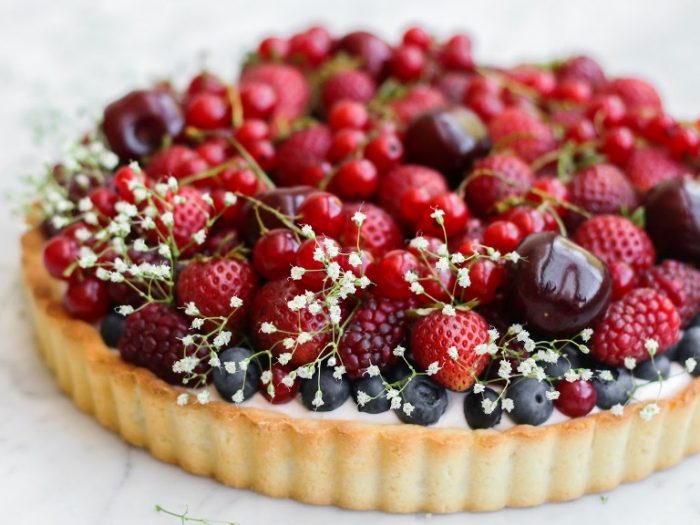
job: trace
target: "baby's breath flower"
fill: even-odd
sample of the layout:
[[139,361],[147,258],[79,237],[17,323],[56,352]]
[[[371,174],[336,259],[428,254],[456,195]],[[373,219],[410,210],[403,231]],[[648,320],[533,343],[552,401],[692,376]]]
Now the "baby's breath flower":
[[326,273],[329,278],[334,281],[338,280],[340,276],[341,266],[335,261],[328,264],[326,268]]
[[191,316],[199,316],[200,312],[196,304],[192,301],[191,301],[186,304],[185,313],[186,315]]
[[443,225],[444,223],[444,217],[445,213],[442,209],[435,207],[430,215],[431,219],[432,217],[438,225]]
[[659,346],[659,344],[657,340],[650,338],[645,341],[644,345],[646,350],[649,354],[649,355],[653,356],[657,353]]
[[455,316],[456,314],[456,310],[452,305],[448,304],[444,304],[442,308],[442,314],[448,316]]
[[610,409],[610,411],[613,415],[618,416],[622,416],[624,412],[624,406],[618,403],[618,404],[613,405]]
[[332,367],[333,367],[337,364],[337,360],[335,356],[336,355],[333,355],[329,357],[327,361],[327,366]]
[[129,305],[120,305],[122,306],[118,306],[115,310],[119,315],[125,316],[129,315],[134,312],[134,310],[133,306]]
[[451,346],[447,349],[447,353],[450,358],[456,361],[459,357],[458,351],[456,347],[457,346]]
[[305,308],[307,304],[307,299],[306,295],[302,294],[296,296],[291,300],[287,302],[288,309],[295,312],[301,310]]
[[369,402],[370,402],[372,398],[365,392],[360,390],[358,390],[357,395],[357,402],[360,407],[366,406],[365,405]]
[[418,282],[412,282],[410,286],[410,290],[416,295],[420,295],[424,293],[424,287]]
[[368,366],[366,371],[369,376],[371,377],[375,377],[380,375],[380,370],[377,366],[372,364],[373,365]]
[[502,408],[507,412],[511,412],[514,408],[514,403],[512,399],[508,398],[503,398],[501,402]]
[[188,404],[189,400],[189,394],[187,393],[182,393],[177,396],[176,402],[178,406],[184,406]]
[[170,227],[173,225],[174,221],[174,217],[172,213],[173,212],[164,212],[160,217],[160,218],[162,222],[165,226]]
[[333,376],[336,380],[341,380],[343,376],[346,372],[346,367],[342,365],[338,366],[337,365],[334,369]]
[[511,336],[512,335],[518,334],[523,331],[523,329],[522,325],[515,323],[517,324],[513,324],[508,328],[508,332]]
[[637,363],[636,359],[632,357],[625,357],[624,360],[624,365],[626,369],[632,370],[636,367]]
[[175,362],[172,367],[173,372],[178,373],[191,373],[196,367],[199,363],[199,359],[194,356],[186,356],[181,359]]
[[510,262],[517,263],[521,258],[520,254],[516,251],[512,251],[512,252],[507,253],[504,257],[505,260]]
[[272,379],[272,373],[270,370],[266,370],[264,371],[263,371],[260,377],[260,380],[262,384],[267,385]]
[[360,267],[362,264],[362,259],[360,255],[356,252],[352,252],[349,256],[348,258],[348,262],[350,266],[355,267]]
[[318,408],[324,405],[323,397],[322,394],[321,390],[317,390],[312,401],[312,405],[316,408]]
[[405,281],[409,283],[413,283],[417,282],[418,278],[418,276],[416,272],[412,270],[407,270],[409,271],[406,271],[403,277]]
[[445,272],[449,270],[449,261],[447,257],[439,257],[435,264],[435,267],[437,270]]
[[243,358],[238,364],[241,370],[246,371],[250,363],[250,358]]
[[414,410],[414,406],[411,403],[407,402],[405,403],[404,403],[402,407],[402,411],[408,416],[410,417]]
[[398,357],[402,357],[405,355],[405,351],[406,351],[405,347],[398,345],[393,350],[393,355]]
[[422,236],[417,236],[409,241],[409,246],[419,251],[424,251],[428,249],[429,245],[428,241]]
[[510,362],[506,360],[502,360],[499,365],[498,376],[507,381],[511,376],[512,372],[512,366]]
[[209,403],[210,401],[210,392],[207,390],[203,390],[197,394],[197,400],[200,404],[205,405]]
[[288,350],[292,350],[295,346],[295,339],[291,337],[287,337],[283,339],[282,343],[284,348]]
[[205,321],[201,318],[194,318],[191,323],[191,329],[196,330],[201,329]]
[[370,279],[366,276],[362,276],[358,281],[358,284],[361,289],[364,289],[368,287],[371,283]]
[[278,356],[278,361],[281,365],[285,365],[289,363],[291,361],[292,355],[292,354],[288,352],[284,352]]
[[309,239],[313,239],[316,237],[315,233],[313,229],[310,225],[306,224],[301,227],[301,233],[304,237]]
[[135,251],[140,252],[144,252],[148,250],[148,246],[146,244],[145,240],[141,238],[139,238],[134,242],[132,247]]
[[545,393],[545,397],[549,400],[553,401],[559,399],[561,393],[557,390],[547,390]]
[[226,361],[224,364],[224,369],[227,373],[231,374],[235,374],[237,370],[237,366],[235,361]]
[[478,382],[474,384],[473,391],[475,394],[479,394],[484,392],[485,390],[485,385],[482,383],[478,383]]
[[200,230],[196,232],[193,236],[193,238],[194,242],[198,245],[202,245],[205,241],[206,239],[207,233],[206,229],[200,229]]
[[184,336],[181,340],[184,346],[186,347],[191,345],[194,344],[194,336],[190,334]]
[[303,276],[306,270],[302,267],[297,266],[293,266],[290,271],[290,275],[292,280],[300,280]]
[[600,379],[603,381],[608,381],[606,382],[614,381],[613,373],[609,370],[600,370],[598,374]]
[[213,345],[217,348],[220,348],[229,344],[230,341],[233,334],[229,331],[222,331],[217,334],[213,341]]
[[243,304],[243,300],[239,297],[235,295],[234,294],[231,298],[230,303],[230,307],[233,308],[240,308]]
[[232,206],[236,204],[238,200],[237,196],[234,194],[230,192],[225,192],[224,195],[224,202],[225,206]]
[[313,364],[307,364],[309,365],[304,365],[300,367],[296,370],[298,376],[303,379],[309,379],[313,376],[314,372],[314,368]]
[[497,402],[491,400],[487,398],[484,398],[481,403],[482,408],[483,412],[487,415],[491,414],[495,410],[497,406]]
[[426,370],[426,375],[431,376],[437,373],[440,369],[439,363],[437,361],[433,361],[435,362],[430,363]]
[[568,370],[567,370],[564,375],[564,379],[568,382],[574,382],[578,380],[579,379],[579,375],[578,371],[572,368]]
[[244,399],[244,393],[242,387],[241,389],[237,390],[232,397],[232,401],[237,404],[243,403]]
[[652,402],[653,403],[649,403],[642,408],[640,412],[640,417],[645,421],[651,421],[654,417],[660,413],[660,408],[657,404]]
[[460,268],[457,272],[457,285],[463,288],[467,288],[471,285],[471,281],[469,271],[469,269],[465,268]]
[[352,219],[352,220],[358,228],[363,224],[367,217],[364,213],[358,210],[353,214]]
[[695,370],[697,366],[697,362],[696,359],[692,358],[688,358],[687,360],[686,358],[684,365],[687,372],[691,373]]
[[589,341],[593,334],[593,330],[590,328],[586,328],[581,331],[580,336],[582,340],[582,341],[587,342]]
[[300,345],[302,345],[312,340],[313,339],[313,335],[311,333],[302,331],[298,334],[296,342]]

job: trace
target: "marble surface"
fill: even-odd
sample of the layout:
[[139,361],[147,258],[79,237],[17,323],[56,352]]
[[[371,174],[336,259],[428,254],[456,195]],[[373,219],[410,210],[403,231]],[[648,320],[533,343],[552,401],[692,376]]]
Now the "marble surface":
[[[464,27],[474,34],[479,57],[490,60],[549,59],[559,52],[590,51],[615,73],[636,72],[656,81],[673,112],[687,117],[700,115],[700,71],[698,66],[700,3],[692,0],[633,2],[611,0],[506,2],[382,1],[324,2],[317,0],[267,2],[170,0],[76,1],[0,0],[0,189],[17,190],[19,177],[35,171],[52,156],[52,151],[107,100],[130,86],[173,73],[182,77],[204,59],[218,71],[232,75],[247,43],[271,30],[282,31],[319,19],[337,30],[365,25],[393,36],[410,21],[422,20],[440,33]],[[700,455],[677,467],[601,497],[595,494],[573,502],[482,515],[406,516],[351,512],[271,499],[249,492],[230,489],[159,462],[141,450],[132,448],[79,411],[57,389],[34,349],[18,278],[17,220],[10,218],[12,205],[2,200],[0,231],[0,376],[3,397],[0,408],[0,522],[16,524],[174,524],[180,521],[154,512],[157,503],[176,511],[189,505],[193,515],[235,521],[243,525],[289,522],[310,524],[394,523],[479,524],[567,522],[573,524],[700,522]],[[35,142],[38,135],[44,138],[40,149]]]

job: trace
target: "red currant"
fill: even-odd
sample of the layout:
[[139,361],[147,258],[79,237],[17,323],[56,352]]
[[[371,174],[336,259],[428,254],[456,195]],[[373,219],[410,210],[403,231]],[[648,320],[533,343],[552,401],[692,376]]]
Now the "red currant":
[[448,70],[469,71],[473,69],[474,63],[471,48],[471,40],[465,35],[457,34],[450,38],[444,45],[439,55],[439,59],[442,65]]
[[429,49],[432,42],[432,38],[430,34],[422,28],[413,26],[407,29],[404,33],[402,39],[403,44],[415,46],[425,51]]
[[363,159],[355,159],[346,162],[338,168],[331,180],[330,186],[334,192],[343,198],[349,200],[361,200],[368,199],[376,192],[379,182],[379,176],[375,167],[370,161]]
[[78,260],[79,244],[74,238],[64,235],[59,235],[49,240],[44,246],[43,257],[43,263],[49,274],[56,279],[69,280],[69,276],[65,275],[66,270]]
[[263,171],[269,171],[274,169],[276,158],[276,151],[271,141],[267,140],[261,140],[248,145],[246,148],[248,152],[258,164]]
[[[273,404],[283,404],[293,400],[299,390],[301,382],[300,378],[296,377],[290,386],[282,382],[294,368],[288,367],[276,363],[271,366],[272,377],[271,381],[267,384],[260,383],[260,392],[266,400]],[[270,390],[275,394],[271,396]]]
[[333,135],[333,138],[327,154],[327,159],[332,163],[336,163],[345,160],[354,154],[366,140],[366,135],[361,131],[353,129],[341,129]]
[[[303,286],[313,291],[318,291],[323,289],[327,277],[325,265],[329,260],[338,262],[338,257],[331,252],[334,250],[340,251],[340,245],[333,239],[329,237],[321,235],[314,239],[308,239],[301,243],[295,257],[295,265],[305,269],[300,281]],[[319,252],[323,254],[323,260],[317,260]]]
[[221,128],[230,125],[231,119],[231,108],[227,99],[222,96],[206,92],[196,94],[187,102],[185,110],[185,117],[188,125],[205,130]]
[[243,109],[243,113],[246,119],[267,119],[277,103],[277,95],[274,89],[267,84],[259,83],[249,83],[241,89],[240,93],[241,105]]
[[293,36],[289,42],[289,57],[301,63],[313,66],[317,66],[322,62],[330,55],[331,47],[331,38],[327,30],[320,28],[311,28],[305,32]]
[[348,128],[361,130],[366,128],[369,122],[369,113],[366,107],[361,103],[349,100],[342,100],[333,105],[328,117],[329,126],[334,130],[338,130]]
[[94,322],[100,318],[106,313],[109,306],[109,299],[106,284],[94,277],[86,277],[81,280],[76,280],[70,282],[64,296],[64,305],[68,313],[73,317],[90,322]]
[[270,138],[270,130],[268,125],[265,121],[257,119],[249,119],[244,122],[235,130],[234,135],[235,139],[242,145],[246,147],[256,142]]
[[575,381],[571,382],[565,380],[560,382],[557,388],[559,394],[559,398],[555,400],[555,407],[564,414],[570,417],[582,417],[589,413],[595,406],[597,399],[597,393],[591,382],[579,379]]
[[222,96],[226,94],[227,90],[226,86],[218,77],[208,72],[204,71],[192,79],[187,89],[187,94],[189,98],[196,94],[201,93],[209,93]]
[[301,205],[298,210],[300,224],[307,224],[312,227],[315,233],[337,238],[339,235],[344,223],[343,210],[343,202],[336,196],[332,194],[324,192],[317,192],[308,196]]
[[484,237],[483,241],[485,245],[490,246],[501,253],[509,253],[516,249],[523,237],[523,235],[519,228],[513,222],[502,220],[497,220],[488,225],[484,231]]
[[579,120],[569,127],[566,132],[566,138],[580,144],[588,142],[596,138],[597,134],[595,127],[590,120],[584,118]]
[[404,45],[397,48],[394,52],[392,60],[392,70],[394,75],[400,80],[404,82],[410,82],[418,80],[422,76],[426,63],[425,55],[422,49],[413,45]]
[[201,158],[205,160],[210,167],[217,166],[225,161],[228,157],[228,145],[224,139],[220,138],[210,138],[201,144],[196,148],[196,152]]
[[669,136],[671,136],[674,130],[678,125],[675,119],[669,115],[664,113],[660,113],[650,119],[645,126],[644,133],[645,138],[660,145],[665,144]]
[[259,188],[259,182],[257,177],[251,169],[247,168],[226,168],[220,175],[223,186],[227,191],[244,195],[251,196],[258,192]]
[[520,231],[523,238],[533,233],[544,231],[546,228],[546,223],[543,213],[537,209],[524,206],[518,206],[508,211],[502,218],[514,224]]
[[587,82],[579,80],[566,80],[557,86],[555,94],[557,99],[577,104],[582,104],[586,102],[591,98],[592,92],[591,86]]
[[586,114],[595,123],[600,123],[606,127],[619,125],[626,116],[626,107],[622,99],[615,95],[603,95],[592,100],[589,105]]
[[372,162],[380,173],[384,174],[394,167],[401,163],[403,159],[404,151],[403,145],[395,133],[383,133],[369,142],[365,147],[364,154],[365,158]]
[[392,250],[370,266],[368,270],[368,276],[376,285],[376,291],[383,296],[398,300],[411,298],[414,294],[410,289],[410,284],[405,278],[408,271],[414,272],[418,277],[420,264],[418,260],[411,252],[404,250]]
[[494,301],[498,289],[504,284],[506,277],[506,271],[504,267],[488,259],[478,259],[471,267],[469,272],[471,284],[462,294],[464,300],[476,300],[481,304],[488,304]]
[[115,206],[119,199],[118,195],[111,190],[105,187],[99,187],[94,189],[90,192],[89,197],[94,207],[104,219],[112,218],[116,215]]
[[[443,236],[445,233],[449,237],[458,233],[465,228],[469,215],[469,211],[464,200],[455,193],[449,192],[432,198],[419,223],[419,228],[426,234],[438,236]],[[443,212],[442,217],[443,227],[440,226],[437,218],[432,216],[441,212]]]
[[264,60],[277,60],[284,59],[287,57],[289,49],[289,45],[288,41],[277,37],[268,37],[261,41],[258,47],[258,53]]
[[254,245],[252,255],[252,261],[255,269],[264,279],[272,280],[288,278],[291,266],[294,264],[299,246],[298,241],[290,230],[281,228],[271,230],[259,238]]
[[635,136],[629,128],[625,127],[618,127],[609,131],[604,137],[602,147],[602,151],[612,163],[619,165],[625,164],[634,150]]
[[700,137],[696,131],[692,128],[679,126],[672,134],[667,141],[667,146],[672,155],[678,158],[682,158],[686,155],[691,155],[695,153],[700,145]]
[[137,184],[145,184],[145,178],[142,172],[135,170],[129,166],[124,166],[117,171],[114,177],[113,183],[117,193],[121,199],[134,204],[134,190],[133,186]]

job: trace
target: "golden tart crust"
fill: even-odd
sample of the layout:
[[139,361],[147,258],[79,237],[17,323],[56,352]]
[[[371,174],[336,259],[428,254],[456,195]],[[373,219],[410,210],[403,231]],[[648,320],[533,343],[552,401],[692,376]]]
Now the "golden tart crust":
[[63,309],[57,284],[46,272],[41,261],[43,238],[36,228],[22,237],[22,263],[31,316],[41,354],[63,389],[80,409],[93,415],[104,426],[121,435],[130,444],[148,449],[153,456],[195,474],[210,476],[229,486],[250,489],[270,496],[355,509],[372,509],[393,512],[428,512],[485,511],[573,499],[587,493],[609,490],[624,482],[639,480],[655,471],[673,466],[688,455],[700,451],[700,377],[675,396],[660,401],[661,413],[647,423],[639,416],[640,404],[629,406],[621,417],[605,412],[542,427],[519,425],[504,431],[457,428],[428,428],[412,425],[375,425],[359,421],[341,421],[292,418],[280,413],[217,401],[204,405],[177,406],[176,397],[182,390],[165,383],[146,370],[128,364],[104,345],[95,327],[69,317]]

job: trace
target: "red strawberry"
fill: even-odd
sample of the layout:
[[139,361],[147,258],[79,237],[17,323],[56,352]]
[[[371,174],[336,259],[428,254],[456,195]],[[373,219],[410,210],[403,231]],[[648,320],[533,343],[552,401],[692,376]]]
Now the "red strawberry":
[[338,41],[335,47],[336,52],[340,51],[345,53],[360,60],[362,69],[368,73],[374,78],[380,80],[386,75],[392,54],[391,48],[382,40],[378,37],[368,32],[362,31],[355,31],[347,34]]
[[208,370],[207,358],[209,354],[208,348],[202,346],[198,351],[191,347],[184,347],[181,339],[188,334],[188,323],[186,319],[173,309],[162,303],[152,303],[128,317],[118,344],[120,355],[126,361],[148,369],[162,379],[171,384],[183,384],[184,374],[173,372],[173,365],[179,360],[186,356],[196,355],[201,361],[193,372],[202,374]]
[[637,288],[619,300],[611,303],[602,319],[595,325],[591,349],[592,356],[606,364],[614,366],[622,366],[626,357],[633,358],[640,362],[649,359],[649,354],[645,346],[646,340],[653,339],[658,343],[658,351],[662,352],[677,341],[679,334],[680,318],[673,302],[661,293],[650,288]]
[[309,169],[324,163],[332,141],[331,134],[327,127],[320,125],[294,132],[279,146],[276,156],[277,167],[276,172],[276,182],[281,186],[291,186],[308,183],[317,184],[317,180],[308,180]]
[[530,188],[534,181],[535,175],[528,165],[517,157],[504,154],[495,154],[478,161],[474,166],[465,186],[464,194],[470,208],[478,215],[485,216],[492,212],[495,205],[509,196],[524,195]]
[[357,102],[366,102],[370,100],[375,96],[376,90],[376,85],[373,79],[368,74],[363,71],[357,70],[348,70],[336,73],[325,82],[322,89],[321,98],[322,107],[327,114],[335,104],[343,100],[349,100]]
[[625,171],[628,178],[634,187],[640,192],[645,193],[661,182],[686,175],[689,171],[685,166],[674,160],[661,150],[651,148],[635,149],[629,158],[625,167]]
[[[490,358],[488,353],[480,355],[476,352],[477,345],[488,343],[489,338],[487,322],[480,315],[472,311],[465,312],[459,311],[452,317],[436,311],[418,321],[413,329],[411,337],[411,347],[414,358],[421,369],[428,370],[431,364],[436,362],[440,369],[432,378],[448,388],[458,391],[465,391],[473,385],[477,376],[483,371]],[[456,349],[456,359],[451,355]]]
[[271,112],[272,120],[280,118],[290,120],[302,116],[306,111],[310,98],[310,88],[302,73],[295,67],[283,64],[271,63],[262,63],[246,69],[241,75],[240,84],[241,89],[248,85],[257,83],[269,85],[275,92],[277,101]]
[[387,211],[404,226],[410,226],[421,214],[419,203],[427,206],[432,198],[448,191],[447,182],[442,174],[430,168],[407,164],[393,169],[381,178],[377,196],[377,203]]
[[646,232],[624,217],[615,215],[599,215],[585,221],[576,232],[574,239],[577,243],[591,252],[604,262],[609,265],[615,262],[625,262],[638,272],[652,266],[656,258],[656,251]]
[[581,81],[587,83],[593,90],[597,90],[605,86],[607,81],[604,73],[601,67],[596,61],[589,57],[583,55],[570,58],[559,67],[556,72],[560,82],[573,81]]
[[393,352],[396,347],[403,344],[407,334],[407,321],[406,310],[412,306],[411,301],[398,301],[382,297],[372,296],[354,313],[341,338],[338,349],[342,363],[346,368],[348,376],[354,379],[362,376],[369,365],[375,365],[382,371],[388,368],[399,359]]
[[510,150],[527,162],[531,163],[543,155],[554,150],[556,146],[556,141],[550,128],[535,115],[525,110],[515,107],[504,110],[489,123],[489,131],[492,142],[499,150]]
[[[296,282],[284,279],[269,282],[260,289],[254,299],[251,309],[251,334],[258,350],[271,350],[276,356],[288,352],[292,353],[291,365],[298,366],[311,362],[318,357],[320,353],[331,340],[330,320],[328,312],[325,308],[320,313],[312,314],[306,308],[296,312],[289,308],[288,302],[299,296],[304,295],[305,289]],[[289,337],[295,337],[302,331],[313,335],[309,341],[295,344],[292,348],[285,348],[283,341]],[[266,333],[262,331],[263,323],[270,323],[277,329],[272,333]]]
[[447,105],[448,102],[444,95],[437,89],[426,85],[418,85],[408,90],[400,99],[392,101],[390,105],[394,112],[399,122],[406,124],[412,121],[416,116],[429,110]]
[[182,309],[190,302],[195,304],[203,316],[210,317],[226,317],[237,309],[231,303],[234,296],[242,300],[243,304],[230,319],[228,325],[230,329],[239,330],[244,329],[247,317],[258,283],[257,277],[251,265],[246,261],[223,258],[214,258],[207,260],[196,260],[189,263],[179,275],[176,286],[178,304]]
[[[185,250],[184,254],[192,254],[196,247],[193,238],[194,234],[206,227],[210,216],[210,207],[197,189],[188,186],[178,189],[177,198],[172,210],[173,219],[172,232],[175,243],[180,250]],[[168,236],[168,226],[163,222],[161,214],[156,220],[157,232],[162,236]],[[158,241],[156,232],[152,231],[153,236]]]
[[625,104],[629,112],[635,112],[639,110],[660,110],[662,107],[661,99],[655,87],[646,81],[632,77],[621,77],[611,81],[603,90],[607,93],[619,96]]
[[[365,250],[375,257],[379,257],[392,250],[403,247],[403,236],[395,220],[383,209],[371,204],[350,204],[345,206],[343,211],[344,223],[340,235],[340,241],[343,246],[356,246],[359,238],[359,245],[361,249]],[[353,215],[359,210],[367,216],[359,229],[353,219]]]
[[636,198],[633,188],[620,170],[613,165],[605,164],[599,164],[587,168],[576,173],[568,186],[571,203],[593,214],[599,214],[618,213],[622,208],[633,209],[636,205]]
[[657,290],[667,296],[677,307],[683,325],[687,325],[694,316],[700,312],[700,272],[693,267],[677,261],[669,259],[657,266],[648,270],[641,275],[641,284]]

